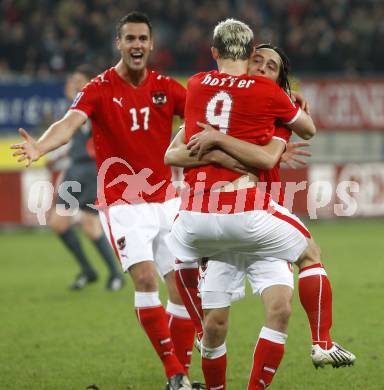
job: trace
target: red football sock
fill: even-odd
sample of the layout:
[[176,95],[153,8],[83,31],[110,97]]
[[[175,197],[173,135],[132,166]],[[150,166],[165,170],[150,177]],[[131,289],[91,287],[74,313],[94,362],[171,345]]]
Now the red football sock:
[[174,304],[168,301],[167,310],[168,323],[175,350],[176,356],[187,372],[190,367],[195,334],[195,327],[186,310],[185,306]]
[[167,321],[167,315],[163,306],[159,305],[160,301],[158,297],[158,293],[149,293],[135,292],[135,299],[136,313],[139,321],[146,333],[161,360],[162,360],[166,375],[169,378],[178,373],[185,373],[185,369],[176,356],[175,351]]
[[201,345],[202,351],[202,368],[204,375],[206,387],[207,390],[226,390],[226,371],[227,363],[226,352],[226,348],[225,344],[224,344],[216,348],[208,348]]
[[330,331],[332,324],[332,292],[330,282],[321,263],[302,268],[299,273],[299,280],[298,284],[299,288],[299,295],[301,303],[307,314],[312,334],[312,343],[317,344],[324,349],[328,349],[332,347],[332,339],[330,335]]
[[284,355],[284,346],[287,336],[283,333],[264,327],[263,327],[260,333],[258,341],[255,350],[253,360],[253,365],[248,385],[248,390],[265,390],[269,384],[270,385]]
[[199,274],[198,263],[181,263],[177,261],[176,264],[176,270],[175,274],[176,282],[180,295],[189,314],[195,326],[197,336],[200,341],[203,334],[202,320],[203,322],[203,311],[200,297],[198,289]]

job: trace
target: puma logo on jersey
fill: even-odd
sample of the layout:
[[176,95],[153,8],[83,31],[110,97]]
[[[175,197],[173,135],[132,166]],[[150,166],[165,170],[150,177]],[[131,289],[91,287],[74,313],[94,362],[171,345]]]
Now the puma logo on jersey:
[[105,76],[104,72],[102,75],[101,73],[98,77],[98,81],[101,83],[109,83],[109,80],[105,80],[104,78]]
[[113,102],[117,103],[121,108],[123,108],[122,101],[122,97],[119,99],[118,99],[114,97],[113,98]]

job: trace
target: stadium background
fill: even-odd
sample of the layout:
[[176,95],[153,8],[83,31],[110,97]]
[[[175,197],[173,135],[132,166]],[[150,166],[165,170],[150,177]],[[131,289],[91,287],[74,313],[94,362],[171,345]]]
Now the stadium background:
[[[334,280],[336,333],[359,356],[358,366],[347,372],[313,372],[307,359],[309,334],[303,314],[296,305],[290,328],[291,336],[287,354],[274,387],[282,389],[384,389],[384,375],[376,365],[383,356],[384,335],[380,328],[384,322],[382,303],[384,284],[382,221],[384,213],[384,32],[384,2],[380,0],[216,0],[123,1],[89,0],[80,2],[73,0],[1,0],[0,5],[0,290],[1,338],[0,389],[80,389],[97,382],[101,389],[151,389],[162,381],[161,373],[131,313],[127,313],[126,299],[132,299],[132,288],[107,297],[99,286],[75,298],[62,288],[75,271],[66,254],[49,230],[37,226],[37,216],[28,210],[28,200],[40,195],[28,190],[39,180],[52,179],[44,160],[27,170],[21,169],[10,156],[9,145],[18,139],[17,128],[22,126],[38,137],[46,125],[63,113],[68,105],[63,96],[63,84],[66,76],[76,65],[86,62],[101,70],[114,64],[117,56],[114,46],[114,25],[121,16],[134,9],[146,12],[153,21],[155,42],[151,65],[155,69],[185,81],[189,75],[214,67],[209,53],[211,28],[216,22],[227,17],[236,17],[248,22],[254,30],[257,42],[271,42],[283,48],[291,59],[295,84],[309,100],[318,132],[310,147],[313,154],[306,168],[284,170],[283,175],[290,181],[315,183],[309,194],[302,190],[295,199],[294,209],[302,215],[307,215],[307,205],[326,205],[317,209],[319,219],[307,222],[322,246],[329,272]],[[230,340],[249,357],[261,320],[260,309],[249,296],[236,306]],[[335,217],[334,204],[341,202],[336,193],[338,182],[352,180],[359,183],[359,191],[351,194],[358,208],[351,217]],[[230,390],[245,388],[247,368],[237,350],[232,363],[243,370],[230,370]],[[144,354],[145,365],[131,358],[131,350]],[[249,314],[250,305],[255,306],[254,315]],[[236,321],[245,328],[239,332]],[[250,316],[252,327],[244,320]]]

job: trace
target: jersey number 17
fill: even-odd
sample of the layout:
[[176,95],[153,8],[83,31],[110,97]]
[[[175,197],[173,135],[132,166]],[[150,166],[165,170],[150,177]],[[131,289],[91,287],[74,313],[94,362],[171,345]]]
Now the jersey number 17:
[[[132,122],[131,131],[136,131],[140,129],[141,127],[139,123],[138,116],[138,114],[136,108],[131,108],[129,111],[132,117]],[[139,111],[143,118],[143,128],[144,130],[148,130],[149,126],[149,117],[150,111],[149,107],[144,107],[139,110]]]

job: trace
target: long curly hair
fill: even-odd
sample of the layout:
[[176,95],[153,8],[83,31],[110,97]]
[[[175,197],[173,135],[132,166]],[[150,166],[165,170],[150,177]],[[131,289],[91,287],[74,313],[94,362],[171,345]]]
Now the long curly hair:
[[282,49],[278,47],[268,43],[264,43],[256,46],[254,50],[265,49],[263,48],[274,50],[279,56],[281,60],[281,64],[277,81],[277,84],[282,88],[290,95],[291,93],[291,88],[288,76],[290,72],[291,68],[289,59]]

